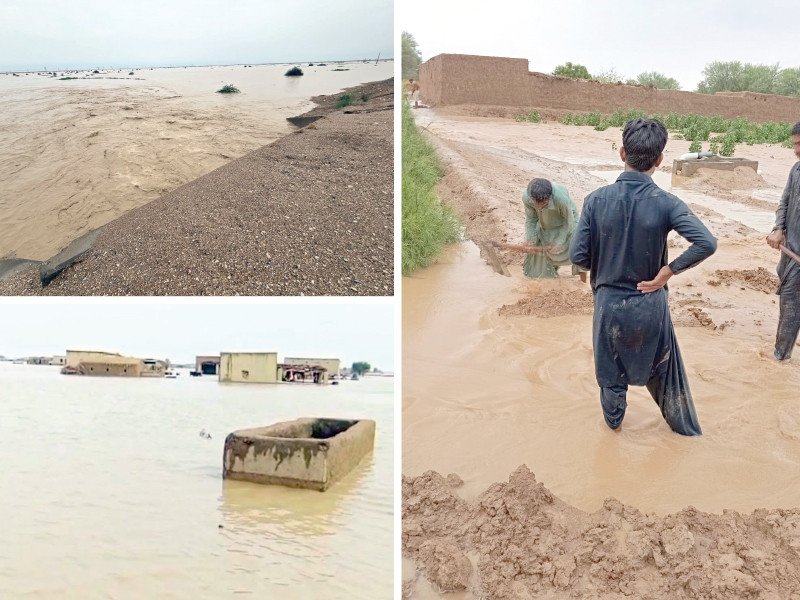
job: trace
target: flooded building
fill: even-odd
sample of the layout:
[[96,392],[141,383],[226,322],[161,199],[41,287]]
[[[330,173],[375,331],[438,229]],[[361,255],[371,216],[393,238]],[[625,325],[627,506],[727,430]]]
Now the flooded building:
[[278,360],[276,352],[224,352],[220,354],[219,373],[219,382],[244,382],[267,383],[276,383],[280,381],[278,373]]
[[218,375],[221,359],[220,355],[210,356],[202,356],[196,356],[195,371],[204,375]]
[[335,379],[340,376],[341,364],[341,360],[337,358],[310,358],[286,357],[283,362],[285,365],[292,366],[300,365],[304,366],[320,368],[325,370],[325,383],[330,377]]
[[63,374],[73,374],[107,376],[156,377],[164,377],[168,366],[168,361],[156,359],[144,359],[126,356],[116,353],[97,351],[67,350],[65,367],[61,370]]
[[279,364],[277,352],[228,352],[220,354],[219,373],[220,382],[284,383],[310,383],[323,384],[328,382],[328,369],[323,365],[325,361],[335,362],[334,367],[338,373],[338,359],[287,359]]

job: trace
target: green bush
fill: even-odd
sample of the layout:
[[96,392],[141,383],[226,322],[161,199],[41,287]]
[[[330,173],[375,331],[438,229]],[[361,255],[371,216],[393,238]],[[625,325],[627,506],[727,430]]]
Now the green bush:
[[217,93],[238,93],[241,91],[240,90],[231,84],[227,84],[217,91]]
[[517,122],[532,122],[537,123],[541,122],[541,117],[539,111],[531,111],[531,112],[519,115],[515,118]]
[[352,98],[350,94],[345,94],[339,98],[334,107],[338,109],[348,106],[352,103]]
[[285,74],[285,76],[301,76],[303,75],[303,71],[298,67],[293,67],[292,69],[288,70]]
[[451,207],[441,202],[434,189],[442,176],[442,169],[433,148],[416,125],[408,102],[404,99],[402,103],[401,123],[402,157],[402,253],[402,274],[408,275],[419,269],[430,265],[441,252],[446,244],[459,241],[461,228],[460,222]]
[[[603,117],[598,110],[587,114],[577,114],[569,113],[558,121],[563,124],[572,125],[591,126],[601,131],[611,127],[623,127],[631,119],[643,117],[654,118],[661,121],[672,134],[672,138],[678,140],[687,140],[691,142],[713,141],[712,152],[725,156],[732,156],[736,143],[759,144],[781,144],[791,147],[791,123],[768,122],[764,123],[751,123],[745,118],[727,119],[719,115],[708,117],[690,113],[682,115],[673,112],[666,115],[657,114],[649,115],[643,111],[633,109],[625,111],[619,110]],[[517,121],[527,120],[521,115],[516,117]],[[731,154],[720,154],[728,151]]]
[[692,141],[689,147],[689,152],[701,152],[702,150],[702,145],[700,141],[698,140],[694,140],[696,141]]

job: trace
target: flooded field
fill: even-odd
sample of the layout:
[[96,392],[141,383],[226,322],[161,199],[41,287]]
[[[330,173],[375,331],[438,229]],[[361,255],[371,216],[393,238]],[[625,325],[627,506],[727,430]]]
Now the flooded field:
[[[0,533],[0,598],[26,599],[152,598],[157,599],[258,597],[355,599],[391,598],[393,587],[393,379],[368,378],[335,386],[219,384],[214,377],[193,378],[184,370],[177,379],[91,378],[59,375],[59,368],[0,363],[0,451],[5,465],[0,476],[0,513],[5,517]],[[302,416],[369,418],[377,422],[375,450],[357,469],[325,493],[221,480],[223,440],[233,430],[293,419]],[[198,435],[202,430],[211,434],[211,439]]]
[[[684,199],[720,241],[717,253],[701,265],[672,279],[669,286],[672,315],[704,436],[686,439],[671,432],[645,388],[630,388],[624,426],[618,435],[607,428],[602,417],[592,355],[592,299],[589,286],[563,271],[557,280],[530,280],[521,275],[522,254],[504,254],[512,277],[498,275],[485,263],[473,241],[450,247],[435,265],[403,280],[403,474],[414,479],[428,470],[459,475],[465,483],[451,492],[468,503],[500,502],[489,488],[525,464],[556,498],[577,510],[594,514],[610,496],[637,510],[665,517],[689,506],[718,515],[728,508],[745,515],[755,510],[799,507],[800,482],[786,475],[800,466],[800,409],[796,401],[800,377],[796,359],[781,365],[772,356],[778,313],[775,268],[779,254],[764,243],[794,157],[790,148],[738,145],[736,155],[760,160],[760,173],[706,174],[670,188],[672,159],[687,151],[689,142],[670,140],[655,182]],[[462,216],[469,239],[522,241],[525,219],[520,197],[528,180],[542,176],[567,187],[580,210],[585,194],[615,179],[623,168],[615,145],[622,143],[618,128],[596,133],[592,128],[455,117],[424,110],[417,112],[448,166],[441,191]],[[440,597],[428,581],[415,573],[424,566],[405,555],[406,597],[420,599]],[[489,588],[513,583],[514,559],[508,558],[508,571],[480,571]],[[518,542],[510,528],[508,538],[494,540],[495,557]],[[670,260],[688,246],[681,238],[670,237]],[[566,511],[557,518],[580,522],[587,517]],[[451,596],[459,600],[474,598],[475,580],[468,591]],[[712,535],[723,536],[717,525],[707,525]],[[572,597],[566,587],[552,598]],[[566,528],[560,552],[569,547]],[[467,516],[454,510],[463,528]],[[478,554],[467,553],[473,564],[480,563]],[[417,491],[410,498],[427,498]]]
[[[393,76],[393,62],[355,62],[302,66],[303,77],[287,77],[283,74],[293,65],[222,66],[88,71],[75,73],[59,72],[57,77],[43,74],[0,74],[0,257],[46,260],[77,237],[117,217],[294,130],[285,119],[313,108],[311,96],[336,93],[344,88]],[[231,83],[242,93],[221,95],[215,91]],[[61,76],[78,77],[73,80],[60,80]]]

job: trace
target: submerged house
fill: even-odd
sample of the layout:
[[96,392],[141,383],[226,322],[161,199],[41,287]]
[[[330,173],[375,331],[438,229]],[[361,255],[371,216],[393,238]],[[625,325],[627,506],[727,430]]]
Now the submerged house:
[[221,359],[220,355],[209,355],[207,356],[201,355],[196,356],[195,371],[204,375],[218,375]]
[[116,353],[97,351],[67,350],[66,357],[66,364],[62,370],[62,374],[71,374],[105,376],[156,377],[164,377],[168,367],[168,361],[156,359],[144,359],[126,356]]
[[292,362],[288,359],[282,363],[278,363],[278,356],[276,352],[224,352],[220,354],[219,381],[224,382],[275,383],[285,382],[310,383],[324,384],[328,382],[327,369],[319,364],[314,364],[303,359],[290,359],[297,362]]

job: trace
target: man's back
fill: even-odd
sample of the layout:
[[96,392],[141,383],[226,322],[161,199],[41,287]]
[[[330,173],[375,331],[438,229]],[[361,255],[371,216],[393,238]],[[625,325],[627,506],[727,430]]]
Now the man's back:
[[667,264],[667,236],[673,229],[693,244],[669,266],[676,273],[696,264],[714,252],[717,242],[708,230],[680,199],[656,186],[648,174],[626,171],[620,175],[615,184],[598,189],[587,196],[570,249],[570,258],[572,262],[590,269],[593,290],[606,286],[623,290],[637,291],[637,284],[654,278],[662,267]]

